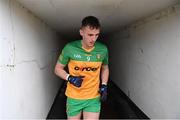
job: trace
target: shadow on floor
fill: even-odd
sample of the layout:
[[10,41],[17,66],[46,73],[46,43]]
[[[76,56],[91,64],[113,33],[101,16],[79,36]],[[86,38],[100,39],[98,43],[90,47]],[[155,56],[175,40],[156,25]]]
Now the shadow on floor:
[[[108,85],[108,99],[106,102],[102,103],[100,118],[101,119],[149,119],[131,100],[111,81],[110,81]],[[66,83],[64,83],[61,88],[49,113],[47,117],[47,119],[64,119],[68,118],[66,116],[66,96],[64,95],[66,86]]]

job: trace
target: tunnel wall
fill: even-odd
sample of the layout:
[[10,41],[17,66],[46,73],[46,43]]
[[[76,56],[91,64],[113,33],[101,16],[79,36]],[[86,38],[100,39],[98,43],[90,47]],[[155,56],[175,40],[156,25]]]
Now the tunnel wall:
[[180,82],[180,31],[180,5],[175,5],[152,15],[137,21],[127,26],[115,33],[109,38],[110,64],[110,77],[124,92],[148,117],[153,118],[180,118],[180,88],[179,90]]
[[[13,0],[0,0],[0,119],[17,118],[25,119],[38,118],[46,118],[49,111],[60,86],[62,81],[57,78],[54,73],[54,68],[59,52],[59,50],[64,43],[61,37],[57,35],[55,31],[35,16],[29,11]],[[62,43],[58,43],[61,39]]]

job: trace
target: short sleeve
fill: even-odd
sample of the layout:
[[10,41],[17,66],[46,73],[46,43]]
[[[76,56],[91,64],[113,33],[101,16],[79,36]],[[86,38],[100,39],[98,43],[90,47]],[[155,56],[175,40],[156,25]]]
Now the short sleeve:
[[108,49],[106,47],[105,56],[103,62],[104,65],[107,65],[108,63],[108,57],[109,57],[108,53]]
[[58,62],[64,65],[66,65],[69,61],[70,58],[69,55],[68,51],[69,53],[68,46],[67,44],[63,49],[58,59]]

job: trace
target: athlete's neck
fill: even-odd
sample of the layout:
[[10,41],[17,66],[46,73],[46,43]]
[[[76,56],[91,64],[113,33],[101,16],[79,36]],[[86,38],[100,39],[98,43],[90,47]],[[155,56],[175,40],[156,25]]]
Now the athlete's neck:
[[81,39],[82,48],[87,51],[89,52],[93,50],[94,48],[94,46],[90,47],[84,44],[82,40]]

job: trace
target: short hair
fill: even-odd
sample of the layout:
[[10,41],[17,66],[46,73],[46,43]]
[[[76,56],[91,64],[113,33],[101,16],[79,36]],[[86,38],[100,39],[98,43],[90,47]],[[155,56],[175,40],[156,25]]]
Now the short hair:
[[93,29],[99,29],[100,27],[101,26],[99,21],[98,18],[97,18],[93,16],[89,16],[85,17],[82,21],[82,23],[81,27],[85,27],[88,26]]

